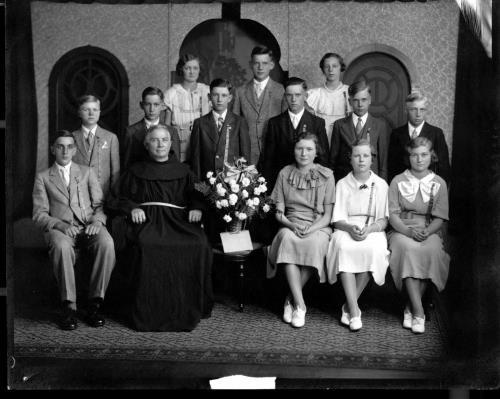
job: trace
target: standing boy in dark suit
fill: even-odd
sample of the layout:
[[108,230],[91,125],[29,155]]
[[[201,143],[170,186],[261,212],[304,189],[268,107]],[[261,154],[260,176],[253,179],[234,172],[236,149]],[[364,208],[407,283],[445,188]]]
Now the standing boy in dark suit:
[[250,157],[250,140],[246,121],[241,117],[228,110],[228,105],[232,99],[230,82],[224,79],[215,79],[211,82],[209,98],[213,107],[212,111],[194,121],[190,141],[191,157],[190,164],[193,171],[201,180],[205,180],[207,172],[211,171],[216,173],[224,170],[225,163],[232,165],[237,158],[243,157],[248,161]]
[[393,130],[390,138],[389,155],[389,180],[409,167],[405,163],[405,159],[407,155],[406,149],[411,139],[419,136],[425,137],[431,141],[435,152],[438,158],[438,162],[431,164],[431,170],[441,177],[449,184],[451,175],[448,147],[445,140],[443,131],[439,128],[429,124],[425,121],[428,104],[427,98],[418,92],[412,92],[406,99],[406,110],[408,117],[408,123]]
[[[121,146],[122,151],[121,155],[122,165],[122,169],[126,169],[134,162],[148,159],[149,156],[144,144],[144,140],[146,132],[151,126],[155,126],[159,123],[165,123],[161,120],[160,116],[166,107],[164,103],[164,94],[159,88],[153,87],[148,87],[143,90],[140,106],[144,113],[144,118],[126,128],[124,140]],[[175,154],[178,160],[180,158],[180,142],[177,130],[173,127],[169,127],[169,131],[172,143],[171,152]],[[163,120],[165,115],[163,112]]]
[[75,138],[76,146],[76,152],[73,158],[74,162],[92,168],[97,176],[105,198],[113,186],[119,178],[120,168],[119,145],[117,135],[102,128],[98,124],[100,113],[100,100],[96,97],[92,95],[84,95],[78,99],[78,115],[82,122],[81,128],[72,133]]
[[360,80],[351,84],[348,90],[349,98],[349,102],[353,111],[349,116],[335,121],[332,132],[329,161],[333,167],[335,179],[337,181],[346,176],[351,170],[351,166],[349,156],[353,144],[362,139],[368,139],[372,148],[373,154],[372,171],[387,181],[388,179],[387,162],[390,132],[388,124],[382,119],[372,116],[369,112],[369,107],[371,103],[371,91],[365,80]]
[[257,164],[262,150],[267,128],[268,120],[286,110],[287,106],[284,97],[284,90],[282,85],[271,79],[269,75],[274,67],[273,53],[269,48],[261,46],[256,46],[252,51],[250,64],[253,74],[253,79],[244,85],[236,89],[233,107],[233,112],[244,117],[248,124],[251,147],[251,156],[247,163],[252,164]]
[[325,128],[325,120],[314,115],[305,109],[305,101],[307,94],[307,86],[304,80],[296,77],[292,77],[285,82],[285,98],[288,106],[288,110],[279,115],[274,117],[269,120],[267,133],[265,139],[264,148],[259,161],[258,169],[261,170],[268,183],[268,189],[272,191],[279,171],[284,167],[295,162],[294,155],[294,147],[296,138],[303,132],[313,133],[318,137],[318,141],[321,148],[318,152],[317,162],[325,166],[329,167],[327,154],[328,148],[328,141]]

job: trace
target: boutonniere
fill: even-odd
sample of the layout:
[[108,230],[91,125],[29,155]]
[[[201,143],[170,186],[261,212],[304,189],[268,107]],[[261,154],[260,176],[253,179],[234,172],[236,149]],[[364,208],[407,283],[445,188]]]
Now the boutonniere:
[[106,141],[105,140],[101,148],[104,149],[105,149],[109,148],[108,142]]
[[305,123],[302,128],[302,133],[307,133],[307,126]]

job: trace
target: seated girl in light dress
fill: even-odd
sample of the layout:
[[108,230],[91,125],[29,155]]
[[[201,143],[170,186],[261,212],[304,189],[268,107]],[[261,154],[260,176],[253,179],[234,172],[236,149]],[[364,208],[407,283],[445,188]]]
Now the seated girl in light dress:
[[395,177],[390,184],[389,193],[389,220],[394,231],[389,234],[390,262],[390,269],[397,288],[402,292],[404,287],[408,296],[408,300],[403,313],[403,327],[411,330],[415,333],[423,333],[425,329],[425,317],[422,301],[422,297],[429,283],[433,283],[439,292],[445,288],[448,276],[450,257],[444,250],[440,232],[444,221],[448,219],[448,193],[445,181],[429,169],[431,162],[436,162],[437,158],[432,148],[432,142],[423,136],[411,140],[407,149],[410,168]]
[[327,256],[327,266],[328,280],[330,284],[336,283],[338,273],[346,296],[346,302],[341,309],[341,323],[348,326],[353,332],[362,328],[361,311],[358,305],[358,299],[372,276],[376,284],[383,285],[385,281],[385,276],[389,262],[389,252],[387,248],[387,239],[384,231],[387,225],[388,213],[387,201],[388,189],[387,183],[370,170],[372,159],[372,153],[369,141],[361,139],[352,149],[350,160],[353,170],[344,178],[337,183],[335,205],[333,213],[333,222],[335,229],[331,239]]
[[165,123],[177,128],[180,140],[180,161],[184,162],[189,160],[189,144],[193,121],[209,112],[211,108],[209,101],[209,86],[203,83],[197,83],[200,72],[200,62],[197,56],[190,54],[185,54],[180,57],[176,67],[176,74],[182,78],[182,83],[177,83],[165,91],[165,103],[167,107]]
[[345,84],[340,80],[342,74],[346,68],[343,59],[339,54],[333,53],[326,53],[322,58],[319,65],[321,70],[325,77],[326,81],[322,87],[310,89],[306,100],[307,105],[312,112],[325,120],[326,131],[329,144],[331,143],[333,125],[336,120],[346,117],[352,111],[348,99],[348,90],[349,86]]
[[309,133],[302,133],[298,138],[294,147],[295,163],[284,167],[279,173],[272,195],[276,203],[276,219],[282,226],[275,237],[268,254],[267,278],[275,277],[278,265],[283,265],[290,290],[285,300],[283,318],[286,323],[290,323],[294,327],[302,327],[305,322],[306,307],[302,292],[303,287],[314,273],[322,283],[326,281],[325,264],[325,258],[331,233],[330,224],[335,196],[335,184],[332,170],[313,162],[322,149],[318,147],[318,139],[316,135]]

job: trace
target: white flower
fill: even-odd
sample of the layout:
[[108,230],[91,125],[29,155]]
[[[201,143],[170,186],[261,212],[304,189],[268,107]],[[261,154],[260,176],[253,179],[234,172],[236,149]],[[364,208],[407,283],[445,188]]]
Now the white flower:
[[232,219],[227,213],[223,218],[223,220],[227,222],[228,223],[232,221]]
[[238,196],[235,194],[230,194],[229,197],[229,205],[235,205],[238,199]]
[[232,186],[236,184],[236,180],[232,179],[231,178],[228,182],[229,185]]
[[254,197],[256,198],[253,198],[253,204],[256,206],[258,206],[260,202],[260,199],[258,197]]
[[219,209],[221,209],[222,205],[221,206],[221,201],[217,200],[216,203],[216,207]]
[[228,200],[224,199],[220,201],[221,206],[224,207],[228,207],[229,205]]
[[241,185],[244,187],[248,187],[246,186],[250,185],[250,179],[249,179],[246,177],[244,177],[241,182]]
[[265,193],[267,190],[267,186],[264,184],[262,184],[259,186],[260,190],[261,193]]
[[246,205],[252,208],[254,208],[254,203],[252,199],[249,199],[246,201]]
[[221,187],[219,187],[221,188],[217,187],[217,194],[222,197],[225,195],[227,190]]
[[212,171],[209,171],[208,173],[207,171],[206,178],[209,179],[213,176],[213,172]]
[[235,193],[239,192],[240,187],[239,185],[235,183],[236,184],[232,184],[231,186],[231,190],[234,194]]
[[243,220],[247,219],[247,214],[246,214],[242,212],[237,215],[238,219]]
[[210,184],[213,185],[215,183],[216,179],[215,177],[210,177],[209,180]]
[[270,210],[270,206],[267,204],[265,204],[262,208],[265,213],[266,213]]
[[267,182],[266,181],[265,178],[261,176],[261,177],[258,178],[258,182],[263,183]]
[[242,190],[241,195],[242,193],[242,198],[248,198],[249,194],[247,190]]
[[216,186],[217,189],[219,189],[223,188],[222,183],[218,183]]
[[254,189],[254,195],[258,195],[257,196],[261,194],[261,191],[260,186],[255,188]]

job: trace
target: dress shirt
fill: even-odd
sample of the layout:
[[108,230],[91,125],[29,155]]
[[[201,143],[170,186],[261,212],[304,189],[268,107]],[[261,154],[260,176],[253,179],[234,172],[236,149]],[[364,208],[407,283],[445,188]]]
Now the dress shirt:
[[292,113],[289,109],[288,112],[294,129],[296,129],[304,113],[305,109],[304,107],[301,111],[296,114]]
[[145,118],[144,117],[144,121],[146,126],[147,131],[151,126],[155,126],[159,124],[160,118],[158,118],[154,121],[150,121]]
[[413,132],[415,130],[417,130],[417,138],[420,134],[422,129],[425,122],[423,122],[418,126],[416,127],[412,125],[412,124],[408,122],[408,127],[409,137],[412,138]]
[[361,118],[362,127],[364,127],[367,121],[368,116],[368,112],[366,113],[362,116],[361,117],[357,115],[353,112],[352,115],[352,121],[355,128],[358,122],[358,119]]
[[227,109],[220,114],[219,115],[216,111],[212,111],[212,112],[216,125],[218,125],[218,119],[221,117],[225,122],[225,120],[227,113]]
[[267,84],[269,80],[269,75],[267,78],[260,82],[254,79],[253,80],[255,93],[259,93],[258,96],[259,98],[265,89]]
[[71,162],[70,162],[65,166],[64,166],[57,164],[57,165],[59,172],[63,177],[64,182],[67,188],[69,186],[70,180],[70,174]]

